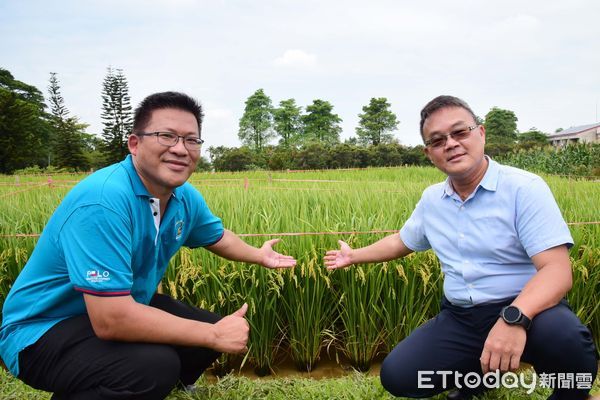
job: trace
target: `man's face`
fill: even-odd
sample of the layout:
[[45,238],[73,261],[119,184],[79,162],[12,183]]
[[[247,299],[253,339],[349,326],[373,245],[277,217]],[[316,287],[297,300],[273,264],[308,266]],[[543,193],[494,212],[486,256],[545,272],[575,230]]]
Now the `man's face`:
[[[147,136],[139,137],[135,135],[130,135],[128,142],[129,149],[133,157],[135,167],[143,182],[150,193],[157,197],[170,194],[174,188],[182,185],[194,171],[200,155],[200,150],[190,150],[184,146],[183,140],[180,138],[175,146],[169,147],[158,143],[156,136]],[[192,113],[177,109],[168,108],[154,110],[144,132],[171,132],[181,136],[190,136],[199,137],[200,133],[196,119]]]
[[470,113],[465,109],[458,107],[446,107],[438,110],[428,117],[423,126],[423,137],[426,142],[433,138],[455,132],[463,131],[475,126],[466,137],[457,140],[449,136],[445,144],[439,147],[425,146],[425,153],[435,166],[452,178],[458,179],[465,178],[477,173],[481,167],[485,167],[484,158],[485,130],[483,126],[477,124]]

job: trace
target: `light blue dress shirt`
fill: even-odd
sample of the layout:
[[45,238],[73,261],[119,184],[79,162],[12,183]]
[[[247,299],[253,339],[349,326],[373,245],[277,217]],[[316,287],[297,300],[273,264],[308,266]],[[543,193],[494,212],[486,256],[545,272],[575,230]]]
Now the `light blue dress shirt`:
[[481,182],[470,196],[463,201],[453,189],[449,179],[426,189],[412,214],[400,231],[400,236],[405,245],[413,251],[433,250],[439,258],[444,276],[444,294],[451,303],[464,307],[495,302],[517,296],[536,272],[531,257],[545,250],[564,244],[571,248],[573,240],[549,187],[539,176],[519,169],[502,165],[488,158],[489,166]]

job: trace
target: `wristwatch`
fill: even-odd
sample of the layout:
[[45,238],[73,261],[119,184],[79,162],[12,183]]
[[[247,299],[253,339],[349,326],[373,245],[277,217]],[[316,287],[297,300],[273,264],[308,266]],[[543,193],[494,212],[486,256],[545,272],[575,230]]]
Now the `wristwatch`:
[[529,330],[532,324],[531,319],[524,315],[518,307],[511,305],[502,308],[500,313],[500,317],[509,325],[518,325],[523,327],[527,330]]

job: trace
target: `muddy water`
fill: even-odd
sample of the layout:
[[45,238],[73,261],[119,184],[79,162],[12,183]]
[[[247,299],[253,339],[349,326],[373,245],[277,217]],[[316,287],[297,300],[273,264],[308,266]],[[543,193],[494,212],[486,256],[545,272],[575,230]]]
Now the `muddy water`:
[[[353,369],[347,360],[340,359],[336,360],[335,355],[332,357],[323,355],[312,372],[302,372],[298,370],[290,358],[286,358],[278,360],[273,367],[273,371],[270,375],[259,377],[254,371],[253,367],[247,363],[240,369],[241,360],[235,360],[233,371],[234,374],[252,379],[270,379],[293,378],[306,378],[319,379],[336,378],[355,373]],[[382,359],[376,359],[372,364],[370,369],[366,374],[378,377]],[[217,379],[212,370],[209,370],[205,375],[208,381]]]

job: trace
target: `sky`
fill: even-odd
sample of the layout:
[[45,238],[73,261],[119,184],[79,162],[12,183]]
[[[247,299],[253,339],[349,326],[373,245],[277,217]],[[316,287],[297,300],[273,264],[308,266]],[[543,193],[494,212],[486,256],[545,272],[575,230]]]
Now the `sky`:
[[206,114],[202,134],[207,146],[239,146],[238,127],[246,99],[261,87],[277,106],[281,100],[292,98],[304,108],[315,99],[328,100],[342,119],[342,140],[354,136],[362,108],[374,97],[386,97],[401,124],[393,134],[400,143],[411,146],[419,144],[419,111],[430,100],[441,93],[462,97],[481,118],[494,106],[514,111],[520,132],[535,127],[545,132],[597,122],[600,105],[600,2],[596,0],[410,1],[242,0],[0,0],[0,67],[8,69],[16,79],[38,87],[46,96],[50,72],[56,72],[68,110],[89,126],[89,133],[101,133],[101,88],[108,67],[122,69],[128,81],[133,106],[151,93],[169,90],[182,91],[201,101]]

